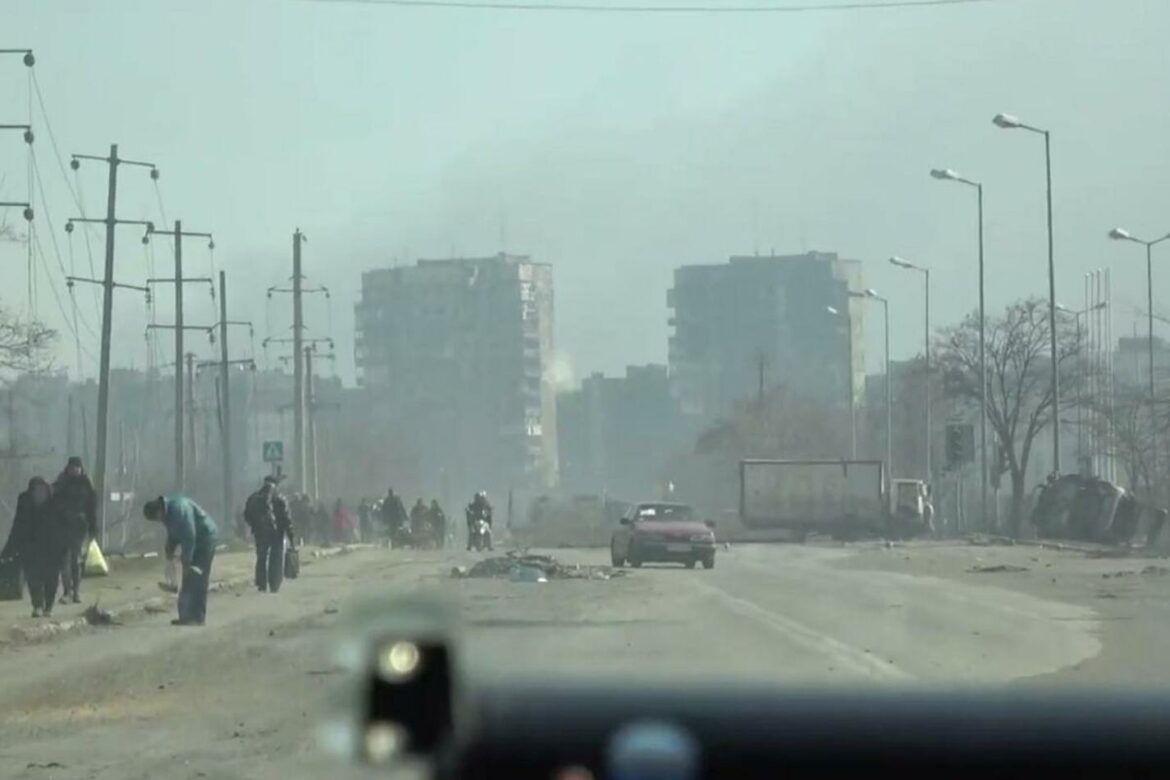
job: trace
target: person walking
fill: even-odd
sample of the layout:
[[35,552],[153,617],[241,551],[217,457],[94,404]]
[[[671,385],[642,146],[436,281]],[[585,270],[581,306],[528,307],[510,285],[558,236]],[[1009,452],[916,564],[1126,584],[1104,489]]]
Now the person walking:
[[348,544],[355,541],[356,523],[353,513],[340,497],[335,502],[333,517],[333,532],[334,540],[340,544]]
[[437,499],[432,499],[428,512],[428,519],[438,548],[442,549],[446,546],[447,538],[447,522],[445,514],[438,503]]
[[372,518],[373,510],[370,502],[367,498],[362,498],[358,507],[358,517],[360,541],[366,543],[371,543],[374,537],[372,523]]
[[51,488],[46,480],[38,476],[30,479],[27,489],[19,495],[15,517],[7,540],[0,554],[0,560],[16,559],[26,581],[32,606],[32,617],[50,617],[55,602],[61,569],[65,558],[66,540],[60,521],[60,516],[53,505]]
[[260,592],[278,593],[283,581],[284,551],[286,539],[290,548],[295,549],[295,540],[291,518],[287,502],[277,489],[278,479],[269,475],[264,480],[260,488],[248,498],[244,509],[245,521],[252,534],[255,545],[256,558],[255,569],[255,585]]
[[64,589],[61,601],[70,600],[74,603],[80,603],[80,582],[87,542],[96,539],[97,494],[79,456],[70,456],[65,467],[52,486],[53,505],[60,516],[59,520],[66,543],[66,556],[62,566],[62,578]]
[[151,500],[144,505],[143,514],[149,520],[160,522],[166,527],[167,537],[164,550],[167,561],[172,561],[178,548],[182,565],[182,582],[178,597],[178,618],[171,621],[173,625],[200,626],[205,623],[211,568],[216,548],[217,530],[215,522],[195,501],[183,495],[173,494]]

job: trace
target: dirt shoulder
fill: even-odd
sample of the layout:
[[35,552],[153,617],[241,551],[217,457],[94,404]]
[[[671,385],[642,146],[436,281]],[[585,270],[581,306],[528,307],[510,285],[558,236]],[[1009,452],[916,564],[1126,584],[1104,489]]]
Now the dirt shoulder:
[[857,545],[853,554],[835,564],[850,569],[887,571],[1011,589],[1055,601],[1089,607],[1098,621],[1102,650],[1095,658],[1028,682],[1065,686],[1072,684],[1144,687],[1170,680],[1170,661],[1164,648],[1170,647],[1170,559],[1151,557],[1097,557],[1099,553],[1025,545],[1004,546],[922,542],[887,547],[883,545]]

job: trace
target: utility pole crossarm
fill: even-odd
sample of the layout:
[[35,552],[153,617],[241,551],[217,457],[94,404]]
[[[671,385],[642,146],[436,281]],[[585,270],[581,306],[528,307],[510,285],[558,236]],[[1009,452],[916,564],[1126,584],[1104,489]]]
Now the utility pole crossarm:
[[111,287],[112,288],[129,289],[141,292],[148,293],[149,289],[143,286],[126,283],[114,282],[108,282],[101,280],[84,277],[66,276],[67,285],[71,286],[76,282],[81,282]]

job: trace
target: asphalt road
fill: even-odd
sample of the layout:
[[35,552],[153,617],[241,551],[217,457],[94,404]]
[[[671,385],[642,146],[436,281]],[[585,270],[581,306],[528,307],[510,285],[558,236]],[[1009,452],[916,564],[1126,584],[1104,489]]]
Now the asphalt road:
[[[1108,684],[1141,683],[1141,659],[1159,669],[1166,633],[1170,577],[1139,573],[1150,561],[1087,561],[1083,556],[1028,548],[987,549],[928,545],[892,548],[743,545],[721,553],[714,571],[646,567],[611,580],[570,580],[542,583],[450,578],[450,567],[475,560],[466,553],[363,551],[316,563],[276,596],[244,590],[213,595],[207,628],[172,628],[167,614],[0,652],[0,778],[287,778],[340,776],[336,761],[321,750],[316,736],[343,681],[333,655],[357,599],[389,604],[396,595],[422,590],[459,606],[464,666],[472,680],[489,676],[621,678],[636,684],[669,684],[726,679],[776,685],[965,685],[1094,682]],[[566,562],[605,564],[606,550],[557,551]],[[972,574],[971,567],[1004,562],[1017,570]]]

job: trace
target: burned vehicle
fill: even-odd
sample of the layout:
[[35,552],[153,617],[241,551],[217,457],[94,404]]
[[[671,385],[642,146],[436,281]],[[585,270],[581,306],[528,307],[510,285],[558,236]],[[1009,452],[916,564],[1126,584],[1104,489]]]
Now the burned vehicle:
[[1078,475],[1065,475],[1049,481],[1039,487],[1031,516],[1031,521],[1040,537],[1108,544],[1126,544],[1131,542],[1137,533],[1142,517],[1150,510],[1123,488],[1106,480]]

